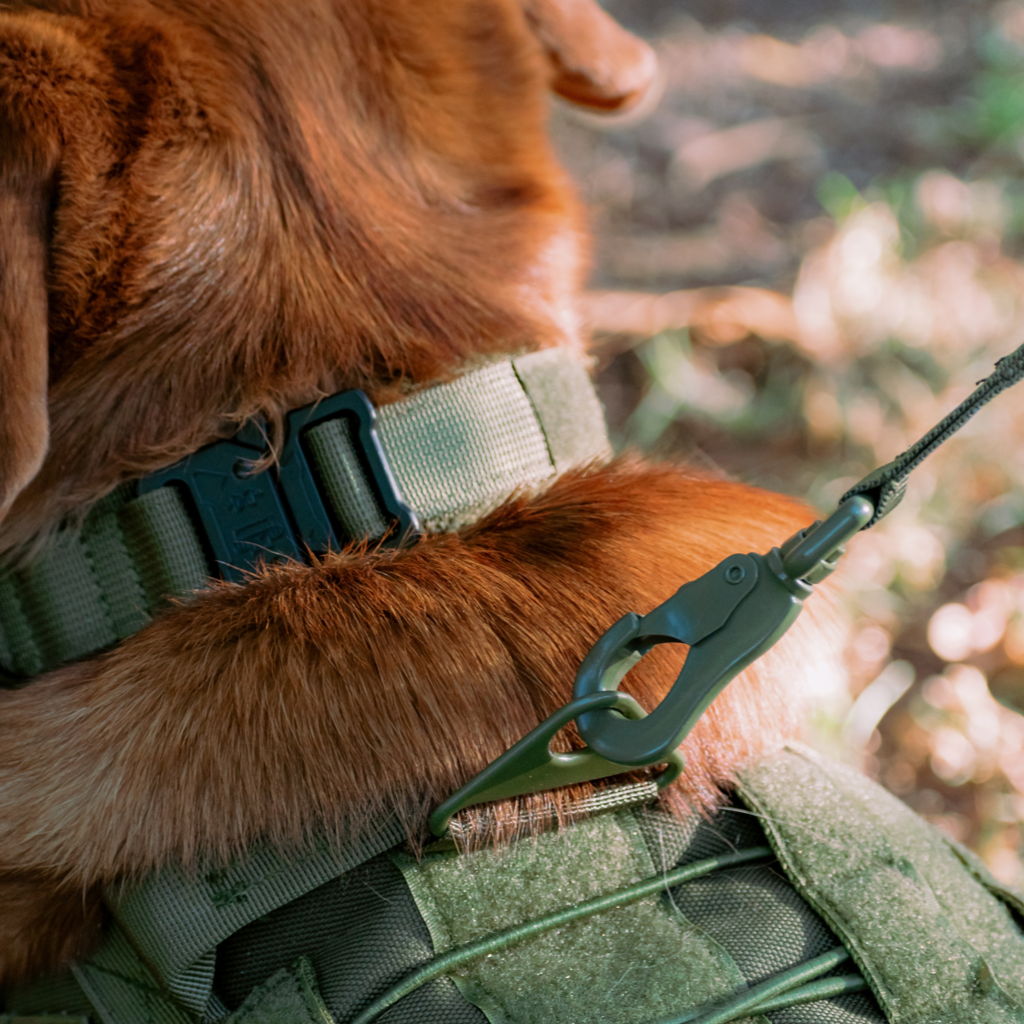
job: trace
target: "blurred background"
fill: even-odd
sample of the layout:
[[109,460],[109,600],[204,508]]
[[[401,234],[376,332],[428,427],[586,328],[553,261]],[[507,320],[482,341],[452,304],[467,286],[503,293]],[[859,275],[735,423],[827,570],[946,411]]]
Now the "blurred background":
[[[997,358],[1024,343],[1024,2],[953,0],[609,0],[607,8],[659,50],[666,83],[660,106],[645,119],[604,124],[557,109],[556,141],[591,210],[598,245],[588,312],[597,336],[601,389],[616,442],[700,464],[746,481],[804,497],[825,511],[865,472],[892,459],[966,396]],[[1024,385],[996,400],[914,474],[904,504],[857,543],[845,560],[848,598],[856,623],[850,662],[852,694],[823,672],[814,743],[860,766],[926,818],[980,853],[1001,879],[1024,882]]]

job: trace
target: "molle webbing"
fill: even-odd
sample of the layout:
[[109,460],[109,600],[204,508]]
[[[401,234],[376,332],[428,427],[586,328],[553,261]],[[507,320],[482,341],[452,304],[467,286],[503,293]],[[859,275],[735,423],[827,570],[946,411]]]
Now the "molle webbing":
[[[324,850],[296,863],[295,872],[265,852],[246,864],[196,880],[190,893],[183,876],[158,877],[127,893],[110,893],[116,922],[103,949],[74,972],[94,1001],[93,1024],[282,1024],[276,1012],[286,1012],[288,1024],[348,1024],[396,983],[458,942],[512,922],[533,920],[550,908],[574,907],[588,896],[620,893],[639,880],[660,880],[675,868],[764,845],[756,819],[738,807],[724,810],[710,823],[696,817],[685,824],[656,811],[616,811],[499,851],[487,850],[463,856],[439,849],[418,862],[395,850],[358,863],[358,850],[335,856],[333,877],[310,889],[315,874],[331,868]],[[836,939],[772,864],[750,864],[661,889],[647,897],[528,939],[413,991],[377,1018],[383,1024],[649,1024],[741,991],[836,946]],[[882,1024],[869,994],[841,996],[750,1019],[756,1024]],[[28,1013],[70,1006],[66,991],[38,986],[15,993],[7,1009]],[[207,948],[223,931],[246,921],[235,933]],[[305,878],[293,899],[283,900],[297,877]]]
[[[452,974],[464,997],[480,1007],[489,1022],[515,1024],[656,1024],[708,1008],[836,946],[835,938],[771,863],[729,867],[677,884],[666,884],[670,870],[714,857],[755,849],[765,841],[754,819],[741,808],[724,810],[712,823],[695,818],[684,824],[656,811],[617,812],[509,849],[481,851],[467,858],[441,852],[418,861],[394,854],[440,953],[565,906],[568,897],[576,903],[653,878],[663,880],[661,890],[651,897],[517,942]],[[743,1018],[750,1024],[882,1024],[869,995],[855,994],[783,1011],[777,1016]]]
[[[90,1015],[91,1024],[192,1024],[225,1020],[229,1012],[213,988],[221,943],[283,907],[303,905],[312,894],[315,905],[322,903],[321,889],[358,876],[365,865],[405,838],[397,822],[389,821],[361,842],[338,847],[321,842],[306,852],[286,859],[267,847],[255,848],[248,857],[226,868],[190,874],[169,866],[140,884],[110,887],[105,900],[112,918],[99,952],[73,967],[73,975],[42,979],[7,993],[7,1011],[28,1016],[67,1011]],[[281,997],[281,986],[273,986],[272,1001]],[[253,983],[269,981],[269,971]],[[304,987],[300,977],[293,984]],[[300,1017],[293,1024],[306,1024]]]
[[[497,507],[515,491],[532,489],[574,466],[609,457],[610,450],[601,410],[583,362],[565,349],[553,349],[494,363],[376,410],[376,430],[402,498],[427,531],[451,531],[467,525]],[[173,484],[137,496],[134,485],[125,485],[93,509],[81,529],[64,529],[38,557],[13,571],[0,568],[0,675],[30,676],[110,647],[142,629],[170,598],[180,598],[204,587],[216,572],[186,499]],[[389,525],[359,457],[347,419],[330,419],[310,430],[307,441],[318,485],[346,540],[382,537]],[[246,543],[264,544],[257,515]]]
[[[874,783],[805,751],[789,750],[743,770],[740,802],[709,820],[680,821],[654,810],[618,810],[502,848],[459,855],[442,843],[418,861],[396,849],[372,855],[396,837],[385,830],[368,847],[339,852],[321,848],[289,863],[263,850],[237,866],[192,880],[171,871],[108,898],[115,920],[102,951],[74,969],[94,1024],[275,1024],[284,1012],[290,1024],[349,1024],[398,987],[407,993],[373,1020],[386,1024],[676,1024],[708,1001],[730,1000],[843,945],[874,992],[850,992],[744,1019],[752,1024],[1024,1024],[1024,936],[1011,916],[1024,902],[1000,886],[971,855],[959,850]],[[676,867],[764,845],[767,837],[779,860],[715,871],[601,912],[536,932],[411,990],[404,981],[451,950],[593,898],[623,892],[640,880],[669,878]],[[63,982],[31,986],[8,994],[8,1013],[84,1012]],[[848,962],[814,984],[826,988],[852,974]]]

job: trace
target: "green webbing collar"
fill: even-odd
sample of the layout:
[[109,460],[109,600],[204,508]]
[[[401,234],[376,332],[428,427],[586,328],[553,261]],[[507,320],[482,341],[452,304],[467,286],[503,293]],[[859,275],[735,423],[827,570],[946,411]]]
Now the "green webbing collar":
[[27,677],[110,647],[145,627],[167,600],[205,587],[212,576],[240,582],[257,563],[320,553],[353,540],[456,530],[487,514],[517,490],[533,488],[575,465],[609,457],[610,451],[601,409],[583,362],[567,349],[551,349],[482,366],[448,383],[417,392],[405,400],[374,410],[361,392],[345,392],[291,413],[278,469],[245,475],[266,445],[260,431],[249,426],[234,438],[211,445],[173,467],[119,489],[93,509],[82,528],[65,530],[29,565],[0,572],[0,676]]

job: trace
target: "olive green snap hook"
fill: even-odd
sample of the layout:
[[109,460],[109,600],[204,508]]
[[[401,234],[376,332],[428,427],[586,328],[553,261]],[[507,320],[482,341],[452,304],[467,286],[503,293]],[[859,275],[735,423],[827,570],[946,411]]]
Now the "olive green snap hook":
[[833,571],[844,544],[874,516],[874,506],[860,495],[850,498],[826,521],[799,532],[769,554],[734,554],[701,577],[682,586],[673,596],[645,616],[629,614],[615,623],[586,656],[578,672],[574,688],[575,697],[615,688],[640,658],[661,643],[689,644],[688,658],[668,694],[652,712],[639,721],[628,721],[618,716],[590,713],[579,716],[579,732],[590,748],[608,760],[637,767],[659,762],[676,750],[713,700],[741,671],[770,649],[795,621],[814,586]]
[[[685,767],[680,745],[708,705],[735,676],[774,645],[795,620],[814,585],[832,572],[845,543],[874,517],[874,506],[859,494],[846,500],[830,518],[798,533],[766,555],[734,554],[701,577],[682,586],[674,595],[643,617],[631,612],[612,625],[587,654],[576,676],[573,701],[561,708],[442,804],[429,819],[431,831],[438,837],[446,833],[451,817],[467,806],[599,779],[663,763],[668,766],[657,778],[659,789],[676,779]],[[632,667],[649,651],[663,642],[688,644],[687,660],[668,694],[649,715],[618,686]],[[586,748],[569,754],[553,753],[549,744],[559,730],[575,719]]]

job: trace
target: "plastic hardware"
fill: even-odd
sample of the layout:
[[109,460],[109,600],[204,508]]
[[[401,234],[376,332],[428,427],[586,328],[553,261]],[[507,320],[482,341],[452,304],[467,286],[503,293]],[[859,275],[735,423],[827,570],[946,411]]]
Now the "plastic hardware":
[[592,750],[611,761],[636,767],[657,763],[678,747],[709,704],[733,678],[775,644],[795,620],[813,590],[812,577],[818,582],[833,571],[843,545],[871,519],[875,511],[868,500],[858,495],[844,502],[829,519],[795,535],[784,545],[787,555],[777,548],[764,555],[733,555],[700,578],[684,585],[671,598],[645,616],[627,615],[613,626],[584,659],[576,678],[573,697],[616,688],[637,661],[659,643],[684,643],[691,647],[679,676],[662,702],[643,720],[628,722],[605,711],[594,711],[578,717],[580,735]]
[[[874,506],[860,495],[845,500],[831,517],[799,532],[767,554],[734,554],[701,577],[682,586],[673,596],[643,617],[631,612],[614,623],[589,651],[576,676],[572,699],[440,806],[428,820],[433,834],[443,835],[453,814],[475,804],[603,778],[664,762],[669,766],[658,778],[659,789],[672,782],[685,767],[680,745],[705,709],[733,678],[770,648],[794,622],[814,585],[832,572],[846,542],[873,519]],[[661,643],[684,643],[690,648],[681,671],[665,699],[648,715],[634,699],[617,689],[622,680],[644,655]],[[575,719],[586,748],[572,754],[553,754],[549,745],[556,732]]]
[[[609,761],[589,749],[565,753],[552,752],[549,745],[559,731],[584,712],[603,709],[623,721],[643,718],[645,713],[636,700],[628,694],[613,690],[590,694],[572,701],[557,711],[497,759],[435,810],[428,822],[433,835],[441,837],[446,833],[451,818],[464,808],[478,804],[617,775],[631,770],[630,766]],[[681,751],[672,751],[664,759],[666,767],[656,780],[660,789],[674,781],[683,771],[685,764]]]
[[407,544],[420,535],[420,527],[415,513],[403,500],[375,428],[376,410],[362,390],[354,389],[328,397],[317,403],[292,411],[286,418],[286,435],[279,462],[279,480],[288,498],[299,533],[310,550],[319,552],[339,547],[336,533],[340,531],[317,485],[315,472],[304,442],[304,435],[315,426],[336,418],[347,418],[351,429],[351,437],[368,480],[380,505],[396,523],[383,542],[387,545]]
[[[139,496],[169,485],[177,487],[202,529],[208,556],[217,575],[230,582],[242,582],[259,563],[303,558],[303,549],[295,534],[274,478],[270,472],[249,473],[247,468],[266,454],[266,448],[244,443],[238,437],[208,445],[174,465],[139,481]],[[250,430],[243,440],[249,441],[254,431]]]
[[841,500],[845,500],[855,494],[862,495],[872,502],[876,512],[868,527],[872,526],[887,515],[900,504],[905,495],[909,480],[909,475],[899,476],[901,460],[897,459],[871,472],[846,493]]
[[253,472],[252,467],[270,453],[263,425],[250,421],[235,437],[208,445],[172,466],[139,481],[136,492],[141,495],[168,485],[178,487],[202,530],[208,556],[221,579],[241,583],[259,564],[304,559],[307,551],[323,553],[351,540],[334,520],[305,447],[304,436],[313,426],[345,416],[353,427],[351,437],[369,483],[384,512],[396,521],[383,543],[402,544],[413,542],[420,534],[416,514],[403,502],[376,431],[374,407],[362,390],[350,390],[290,412],[286,418],[286,432],[278,469]]

